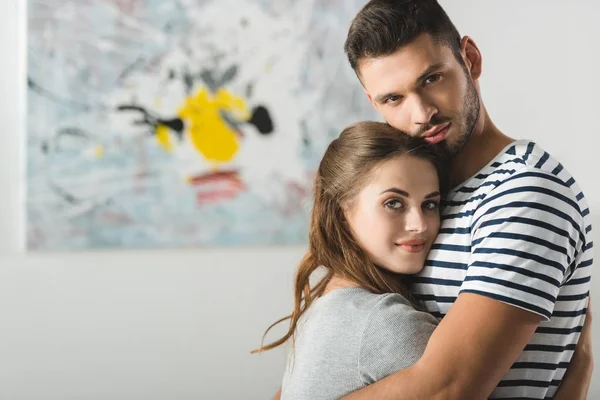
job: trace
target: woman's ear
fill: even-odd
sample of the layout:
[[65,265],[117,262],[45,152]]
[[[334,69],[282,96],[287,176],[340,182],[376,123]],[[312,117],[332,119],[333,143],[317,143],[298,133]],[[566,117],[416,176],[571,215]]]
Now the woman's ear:
[[353,206],[353,204],[346,202],[348,203],[344,203],[341,207],[342,212],[340,217],[343,224],[345,225],[351,230],[350,222],[349,222],[352,216]]

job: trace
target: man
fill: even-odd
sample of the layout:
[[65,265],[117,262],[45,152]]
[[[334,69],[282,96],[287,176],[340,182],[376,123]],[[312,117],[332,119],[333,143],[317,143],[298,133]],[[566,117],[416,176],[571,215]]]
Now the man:
[[398,372],[366,388],[349,395],[349,399],[462,399],[501,398],[540,399],[553,397],[570,361],[585,319],[592,263],[591,221],[586,199],[573,178],[560,163],[534,143],[514,140],[503,134],[492,122],[482,102],[478,80],[482,71],[482,55],[470,37],[461,37],[437,0],[372,0],[355,16],[344,47],[348,58],[373,105],[389,124],[411,135],[422,137],[430,143],[446,147],[453,156],[451,175],[455,186],[446,198],[441,230],[424,270],[414,281],[413,287],[430,312],[442,319],[420,361],[412,367]]

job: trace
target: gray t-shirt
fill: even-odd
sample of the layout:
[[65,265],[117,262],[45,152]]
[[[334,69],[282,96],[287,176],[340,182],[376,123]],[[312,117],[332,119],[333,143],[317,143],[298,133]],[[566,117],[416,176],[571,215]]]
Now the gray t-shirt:
[[384,378],[394,372],[411,366],[421,357],[429,339],[438,322],[434,317],[427,313],[415,310],[405,298],[398,294],[388,294],[378,295],[361,288],[343,288],[335,290],[316,300],[299,321],[294,345],[290,352],[282,385],[282,400],[305,400],[336,399]]

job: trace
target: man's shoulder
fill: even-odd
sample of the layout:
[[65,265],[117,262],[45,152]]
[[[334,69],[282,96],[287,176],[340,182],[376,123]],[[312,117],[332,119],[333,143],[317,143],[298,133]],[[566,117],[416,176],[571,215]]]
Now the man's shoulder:
[[541,193],[551,194],[560,198],[571,204],[578,213],[582,213],[587,206],[584,195],[575,178],[562,163],[539,145],[532,141],[520,140],[513,143],[501,158],[503,163],[497,163],[494,168],[506,170],[511,166],[510,171],[503,175],[503,180],[495,186],[493,192],[504,191],[508,189],[516,191],[515,187],[526,187]]
[[497,170],[504,170],[508,173],[504,174],[505,179],[509,179],[520,174],[527,174],[532,177],[538,177],[541,179],[549,178],[562,186],[575,188],[577,186],[574,178],[559,160],[541,146],[533,141],[527,140],[519,140],[514,142],[496,157],[495,161],[488,166],[492,171]]
[[552,197],[560,198],[573,207],[578,213],[582,213],[587,207],[585,196],[572,175],[562,163],[539,145],[532,141],[526,140],[520,140],[514,142],[501,153],[478,176],[486,182],[470,183],[480,186],[490,185],[490,189],[486,197],[488,201],[503,193],[517,193],[521,190],[528,191],[533,193],[548,194]]
[[464,183],[453,189],[444,203],[446,219],[469,217],[477,218],[477,214],[486,213],[490,207],[498,207],[512,201],[527,200],[545,203],[552,202],[556,199],[563,199],[568,206],[574,209],[568,213],[580,213],[587,208],[583,194],[571,174],[550,154],[534,142],[526,140],[520,140],[512,143],[505,148],[486,166]]

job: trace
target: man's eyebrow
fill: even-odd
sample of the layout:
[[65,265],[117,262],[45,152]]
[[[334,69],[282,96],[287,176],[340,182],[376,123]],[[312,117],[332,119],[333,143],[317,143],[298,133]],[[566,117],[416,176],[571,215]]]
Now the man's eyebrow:
[[428,67],[416,80],[416,83],[420,83],[430,75],[440,69],[446,64],[442,62],[439,63],[433,64]]

